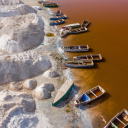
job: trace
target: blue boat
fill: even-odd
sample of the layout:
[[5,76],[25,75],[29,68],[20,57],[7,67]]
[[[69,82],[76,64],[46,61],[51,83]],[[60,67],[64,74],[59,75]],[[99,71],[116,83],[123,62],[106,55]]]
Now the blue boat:
[[75,100],[74,104],[76,105],[74,106],[79,106],[81,104],[87,104],[95,100],[105,94],[106,91],[101,87],[99,85],[87,91]]
[[63,19],[67,19],[67,16],[65,15],[61,15],[63,16],[54,16],[49,19],[52,20],[58,20]]
[[50,22],[50,25],[55,26],[53,25],[57,25],[65,23],[65,20],[63,19],[59,20],[57,20]]

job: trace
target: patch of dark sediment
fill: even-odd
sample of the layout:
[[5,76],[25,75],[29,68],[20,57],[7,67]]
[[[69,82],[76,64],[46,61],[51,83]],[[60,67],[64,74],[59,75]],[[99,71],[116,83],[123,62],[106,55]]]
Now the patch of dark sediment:
[[1,56],[0,59],[0,84],[8,84],[10,82],[19,81],[27,79],[38,75],[44,72],[50,68],[51,67],[51,63],[47,56],[40,55],[36,52],[32,51],[27,51],[29,52],[25,52],[9,56]]
[[[0,18],[0,49],[5,51],[9,53],[23,52],[24,51],[31,49],[40,45],[44,38],[44,30],[43,32],[44,27],[44,23],[41,17],[37,15],[32,13],[33,14],[21,15],[22,16],[8,17]],[[11,21],[12,22],[7,22],[7,21]]]

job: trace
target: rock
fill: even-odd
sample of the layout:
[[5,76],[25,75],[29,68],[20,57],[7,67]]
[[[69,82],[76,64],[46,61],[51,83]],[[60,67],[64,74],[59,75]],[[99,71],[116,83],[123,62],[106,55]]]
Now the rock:
[[51,83],[45,83],[41,84],[41,86],[51,92],[52,91],[54,90],[54,85]]
[[14,55],[16,54],[9,56],[1,56],[0,59],[0,84],[8,84],[10,82],[14,82],[23,80],[31,78],[40,74],[47,70],[51,67],[51,63],[48,57],[40,55],[36,52],[32,51],[30,51],[21,53]]
[[36,88],[35,93],[35,97],[40,100],[45,99],[47,99],[51,97],[51,93],[45,88],[42,86],[40,86]]
[[21,83],[12,82],[9,86],[10,89],[14,91],[18,91],[22,89],[23,87]]
[[35,101],[33,99],[29,100],[23,99],[21,103],[23,107],[23,110],[27,112],[34,112],[36,108]]
[[[8,35],[9,39],[9,40],[13,40],[13,43],[17,44],[19,50],[16,51],[22,51],[22,48],[24,51],[35,48],[36,47],[41,44],[44,38],[44,30],[43,32],[44,27],[44,23],[40,16],[37,15],[32,13],[33,14],[21,15],[23,16],[8,17],[0,18],[0,27],[1,25],[0,34],[0,38],[4,34]],[[11,21],[12,22],[7,22],[7,21]],[[8,44],[6,43],[5,43],[6,45]],[[9,43],[8,45],[10,46]],[[1,45],[3,45],[2,43]],[[10,49],[9,47],[8,49]]]
[[33,79],[30,79],[26,80],[23,84],[23,86],[24,88],[32,90],[35,89],[36,85],[37,87],[37,81]]
[[53,71],[49,70],[47,71],[43,74],[43,75],[48,78],[52,78],[59,77],[60,76],[57,71]]
[[24,51],[20,43],[17,42],[13,40],[10,40],[9,36],[4,34],[0,39],[0,49],[5,51],[9,53],[14,53],[23,52]]

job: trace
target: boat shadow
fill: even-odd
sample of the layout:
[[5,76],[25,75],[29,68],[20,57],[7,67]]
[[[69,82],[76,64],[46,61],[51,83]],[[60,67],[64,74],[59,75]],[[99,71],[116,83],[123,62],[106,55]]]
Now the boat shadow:
[[65,98],[59,103],[54,107],[56,107],[60,108],[65,107],[71,100],[72,102],[72,100],[75,96],[75,95],[80,89],[81,88],[75,85],[72,87],[72,89],[69,94],[68,94],[66,98]]
[[82,104],[78,107],[82,110],[84,110],[97,106],[95,105],[99,105],[106,101],[108,99],[110,99],[108,98],[112,96],[110,94],[106,92],[103,96],[98,99],[94,100],[96,101],[91,102],[88,104]]

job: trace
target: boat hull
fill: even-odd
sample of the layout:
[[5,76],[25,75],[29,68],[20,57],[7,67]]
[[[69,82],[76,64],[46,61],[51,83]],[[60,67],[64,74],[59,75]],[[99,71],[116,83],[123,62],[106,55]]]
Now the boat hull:
[[83,33],[88,31],[84,31],[76,32],[71,32],[70,30],[69,34],[78,34]]
[[88,49],[84,49],[86,50],[65,50],[63,51],[70,52],[86,52],[90,50]]
[[56,102],[51,104],[53,105],[51,106],[55,106],[64,99],[65,99],[70,92],[73,86],[74,86],[74,82],[72,85],[67,92],[68,93],[64,93],[66,94]]
[[57,25],[65,23],[65,21],[61,22],[55,23],[50,23],[50,25],[53,25],[51,26],[56,25]]
[[67,19],[67,17],[65,17],[53,18],[51,16],[50,20],[58,20],[63,19]]
[[68,64],[63,65],[66,67],[73,68],[89,68],[95,66],[93,65],[76,65]]

